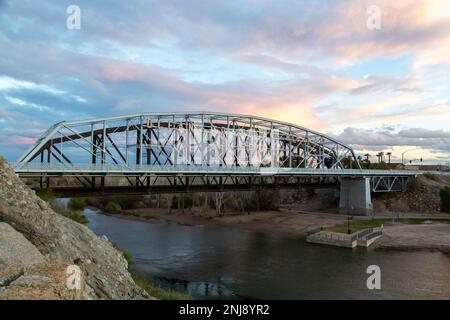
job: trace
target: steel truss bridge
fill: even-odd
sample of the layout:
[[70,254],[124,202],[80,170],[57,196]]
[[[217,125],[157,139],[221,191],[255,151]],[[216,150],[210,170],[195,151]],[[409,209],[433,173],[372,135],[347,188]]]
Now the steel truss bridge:
[[13,166],[15,172],[34,188],[51,188],[68,195],[79,195],[99,193],[143,193],[248,190],[329,186],[337,185],[342,178],[370,178],[371,192],[405,191],[407,179],[417,173],[405,171],[362,170],[352,148],[326,135],[296,125],[255,116],[210,112],[190,112],[186,113],[151,113],[77,121],[60,122],[49,128]]

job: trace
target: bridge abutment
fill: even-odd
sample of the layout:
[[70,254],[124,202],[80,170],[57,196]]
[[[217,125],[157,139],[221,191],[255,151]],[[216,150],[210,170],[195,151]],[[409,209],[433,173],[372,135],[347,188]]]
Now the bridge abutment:
[[373,211],[373,207],[371,197],[370,178],[363,177],[361,178],[342,178],[340,188],[340,213],[344,214],[359,215],[372,215]]

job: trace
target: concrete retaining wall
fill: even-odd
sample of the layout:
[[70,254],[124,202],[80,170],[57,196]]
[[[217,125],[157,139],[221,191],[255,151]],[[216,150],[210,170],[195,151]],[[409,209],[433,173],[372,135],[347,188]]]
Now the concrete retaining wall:
[[306,241],[310,243],[314,243],[342,247],[353,248],[357,246],[368,247],[376,241],[382,237],[382,235],[380,235],[373,237],[374,233],[378,233],[381,229],[365,229],[349,235],[334,232],[326,231],[322,231],[311,234],[307,236]]

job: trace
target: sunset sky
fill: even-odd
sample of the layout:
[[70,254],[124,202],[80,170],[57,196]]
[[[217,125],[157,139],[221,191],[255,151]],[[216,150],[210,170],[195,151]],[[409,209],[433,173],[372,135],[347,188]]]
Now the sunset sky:
[[[391,151],[398,160],[403,150],[418,148],[407,153],[408,159],[422,157],[426,162],[450,162],[450,0],[292,1],[250,0],[246,1],[214,0],[155,1],[133,0],[100,1],[62,0],[44,1],[0,0],[0,153],[12,162],[52,124],[60,121],[129,114],[141,112],[204,110],[258,115],[291,122],[332,135],[353,146],[359,154]],[[81,29],[70,30],[66,27],[67,7],[73,3],[81,8]],[[369,15],[366,8],[375,4],[381,11],[381,29],[369,29],[366,23]]]

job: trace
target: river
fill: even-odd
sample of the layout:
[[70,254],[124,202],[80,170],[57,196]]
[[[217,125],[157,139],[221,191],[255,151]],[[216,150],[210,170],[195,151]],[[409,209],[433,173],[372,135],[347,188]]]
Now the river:
[[[161,221],[144,222],[104,215],[87,208],[84,212],[90,221],[89,226],[97,235],[105,235],[120,247],[132,253],[135,261],[135,268],[142,274],[163,287],[188,291],[194,298],[201,299],[397,299],[411,299],[450,298],[450,256],[437,252],[418,251],[412,252],[339,248],[309,244],[303,241],[280,236],[227,228],[215,228],[199,226],[187,226]],[[369,265],[378,265],[381,269],[381,290],[368,290],[366,284],[366,270]]]

